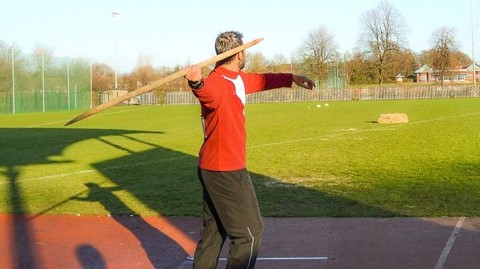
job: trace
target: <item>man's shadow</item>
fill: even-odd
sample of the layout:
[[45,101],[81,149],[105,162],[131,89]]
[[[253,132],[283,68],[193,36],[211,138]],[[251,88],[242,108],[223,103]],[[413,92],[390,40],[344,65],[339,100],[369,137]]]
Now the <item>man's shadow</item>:
[[76,255],[83,269],[106,269],[107,267],[106,263],[102,255],[94,246],[87,244],[82,244],[76,248]]
[[[149,224],[141,217],[140,217],[114,194],[115,191],[121,191],[122,187],[102,187],[95,183],[87,183],[85,184],[88,189],[88,195],[84,198],[78,197],[74,200],[90,202],[97,202],[102,204],[106,210],[113,213],[119,210],[124,213],[120,216],[113,214],[112,218],[133,234],[141,244],[154,268],[164,268],[168,262],[161,258],[160,253],[171,251],[172,244],[169,244],[170,239],[156,228]],[[179,248],[179,253],[181,249],[179,245],[174,245]],[[84,261],[81,263],[88,263],[88,261]]]
[[68,130],[63,128],[0,128],[0,146],[1,150],[0,159],[0,179],[5,179],[5,184],[7,189],[7,193],[4,206],[8,212],[12,214],[11,235],[11,243],[6,242],[12,250],[14,258],[12,262],[15,268],[42,268],[42,263],[39,253],[38,247],[35,243],[35,238],[34,229],[30,221],[36,217],[46,213],[51,209],[59,206],[69,201],[68,199],[48,208],[35,216],[29,218],[28,201],[24,192],[21,180],[24,167],[28,167],[34,165],[44,165],[66,163],[71,163],[75,161],[71,160],[58,160],[52,157],[62,156],[64,150],[69,146],[82,141],[94,138],[99,138],[105,136],[126,136],[130,134],[145,133],[156,133],[161,134],[161,132],[147,132],[132,130],[83,129]]

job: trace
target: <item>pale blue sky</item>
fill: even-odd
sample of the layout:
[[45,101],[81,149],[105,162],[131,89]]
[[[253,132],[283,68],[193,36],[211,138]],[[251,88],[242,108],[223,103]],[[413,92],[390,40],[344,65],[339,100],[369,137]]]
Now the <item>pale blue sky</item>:
[[[118,60],[119,71],[125,72],[132,71],[140,54],[152,56],[154,67],[181,65],[202,61],[214,54],[213,42],[218,33],[227,30],[237,30],[243,33],[245,43],[260,36],[265,40],[249,50],[253,52],[258,51],[270,59],[276,54],[282,54],[288,58],[300,47],[309,32],[323,25],[335,36],[340,52],[349,52],[355,48],[361,30],[360,19],[365,12],[378,6],[381,0],[318,0],[270,1],[254,0],[231,1],[209,0],[198,1],[120,0],[9,0],[2,3],[0,11],[0,40],[10,44],[15,43],[25,53],[31,53],[36,44],[44,45],[52,49],[56,56],[84,57],[96,62],[104,62],[113,67]],[[457,30],[456,38],[462,51],[472,56],[471,7],[472,0],[389,0],[391,4],[403,15],[408,26],[407,38],[409,47],[417,53],[431,47],[430,41],[433,30],[440,27],[453,27]],[[476,60],[480,58],[480,0],[473,0]],[[112,12],[120,13],[120,17],[112,18]]]

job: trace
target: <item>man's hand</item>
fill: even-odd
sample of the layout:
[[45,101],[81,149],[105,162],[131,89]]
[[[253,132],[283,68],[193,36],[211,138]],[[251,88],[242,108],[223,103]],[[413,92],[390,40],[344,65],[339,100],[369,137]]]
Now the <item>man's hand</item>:
[[202,78],[201,70],[199,66],[197,65],[193,65],[189,68],[188,68],[187,72],[185,76],[185,77],[187,80],[197,82],[195,81],[200,81]]
[[297,75],[293,74],[293,82],[299,86],[304,88],[312,90],[316,85],[315,86],[314,82],[305,76],[301,75]]

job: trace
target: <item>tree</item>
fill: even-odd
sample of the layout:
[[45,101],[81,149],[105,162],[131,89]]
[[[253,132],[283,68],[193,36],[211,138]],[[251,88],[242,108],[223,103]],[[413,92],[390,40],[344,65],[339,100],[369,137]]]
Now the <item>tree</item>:
[[399,74],[400,74],[406,77],[414,77],[414,72],[418,67],[418,65],[415,54],[412,50],[402,49],[392,54],[391,61],[391,68],[388,69],[390,76],[394,77]]
[[353,55],[349,56],[346,62],[346,79],[348,84],[353,84],[355,85],[367,83],[371,83],[372,79],[371,74],[369,71],[371,63],[367,60],[365,58],[363,54],[359,52],[355,52]]
[[40,44],[36,44],[36,46],[33,51],[35,70],[33,77],[34,79],[33,86],[34,84],[34,90],[43,90],[43,83],[45,82],[46,78],[45,72],[49,69],[52,64],[53,58],[53,50],[45,45]]
[[95,63],[92,67],[92,90],[97,92],[101,92],[106,90],[113,89],[114,75],[114,69],[106,64],[104,63]]
[[[468,55],[458,50],[452,53],[452,58],[453,66],[465,67],[470,65],[472,63],[472,59]],[[417,57],[417,61],[420,65],[423,64],[428,64],[429,66],[433,66],[434,64],[436,54],[434,49],[428,49],[430,50],[425,50],[420,53]]]
[[432,67],[435,69],[440,71],[441,81],[442,85],[443,85],[445,78],[449,73],[449,72],[455,68],[454,63],[453,54],[458,51],[458,47],[455,40],[455,34],[456,32],[454,28],[443,27],[435,29],[432,35],[432,46],[433,58]]
[[320,26],[318,29],[311,31],[301,47],[299,51],[299,56],[303,72],[307,75],[314,78],[319,81],[324,81],[328,73],[329,65],[337,60],[338,56],[337,45],[335,41],[334,35],[329,32],[324,26]]
[[0,40],[0,92],[7,92],[11,87],[11,81],[12,77],[11,70],[11,49],[7,44]]
[[53,56],[53,49],[41,44],[36,44],[36,46],[33,51],[33,53],[35,64],[35,69],[38,72],[43,69],[52,64]]
[[[269,68],[271,72],[286,72],[290,71],[290,67],[288,59],[282,54],[275,54],[273,58],[270,62],[270,68]],[[288,65],[288,69],[284,68]]]
[[154,81],[158,80],[162,75],[153,67],[153,61],[151,55],[140,55],[137,59],[137,65],[134,70],[127,75],[124,76],[124,82],[128,90],[134,90],[138,88],[149,84]]
[[152,56],[148,55],[140,55],[138,58],[137,62],[137,66],[134,70],[133,69],[132,76],[136,78],[137,84],[139,84],[142,86],[146,85],[154,81],[159,77],[155,70],[153,66],[153,63]]
[[406,39],[404,34],[406,25],[403,16],[389,3],[385,1],[381,1],[377,8],[368,11],[361,16],[361,21],[363,28],[359,42],[363,51],[372,62],[371,70],[378,83],[382,85],[388,76],[387,70],[392,62],[393,54],[401,49]]
[[247,51],[246,56],[246,65],[245,69],[249,72],[266,72],[268,71],[267,64],[268,66],[267,61],[263,54],[260,52],[248,53]]

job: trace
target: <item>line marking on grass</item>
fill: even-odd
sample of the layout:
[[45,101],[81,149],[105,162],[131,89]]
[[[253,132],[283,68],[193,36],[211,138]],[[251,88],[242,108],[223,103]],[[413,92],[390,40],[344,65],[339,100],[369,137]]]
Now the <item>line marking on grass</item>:
[[[75,175],[84,174],[90,173],[99,171],[96,169],[84,169],[86,170],[81,170],[68,173],[64,173],[56,174],[34,178],[19,180],[16,181],[20,182],[37,181],[54,179],[71,176]],[[186,157],[168,158],[169,159],[154,160],[146,162],[141,162],[133,163],[126,165],[111,166],[109,167],[104,168],[104,170],[111,170],[124,168],[131,167],[146,165],[151,164],[163,162],[168,162],[189,158],[189,156],[184,156]],[[0,182],[0,186],[1,185],[7,184],[7,182]]]
[[249,146],[248,145],[247,149],[254,149],[264,147],[273,146],[292,143],[302,142],[314,140],[323,140],[327,141],[341,136],[368,132],[385,131],[395,131],[399,129],[397,127],[412,125],[415,124],[421,124],[450,119],[454,118],[470,116],[475,115],[479,115],[480,112],[472,112],[472,113],[443,117],[427,120],[407,123],[405,124],[391,125],[375,128],[359,130],[354,128],[350,128],[345,132],[333,134],[328,134],[320,136],[303,138],[301,139],[288,140],[257,145]]
[[436,121],[446,120],[456,118],[470,116],[475,115],[479,115],[480,113],[480,112],[474,112],[470,113],[458,115],[455,115],[451,116],[438,118],[427,120],[412,122],[408,124],[417,124],[428,123]]
[[26,127],[27,128],[33,128],[37,127],[50,125],[59,123],[63,123],[67,120],[60,120],[58,121],[51,122],[45,123],[44,123],[33,125]]
[[[100,114],[92,116],[93,117],[97,116],[98,117],[99,117],[116,114],[127,113],[133,111],[141,110],[147,108],[145,107],[137,107],[133,109],[127,109],[119,111],[112,112]],[[67,120],[62,120],[51,122],[43,123],[29,126],[23,128],[33,128],[37,127],[50,125],[60,123],[65,123],[69,121],[69,119],[65,119]]]
[[[7,129],[0,130],[0,132],[11,131],[16,130],[12,128],[21,129],[25,129],[38,127],[51,125],[61,123],[65,123],[69,121],[71,119],[63,119],[65,120],[61,120],[49,122],[40,123],[28,126],[24,126],[10,127]],[[141,110],[149,108],[151,106],[145,106],[143,107],[139,106],[131,109],[127,109],[119,111],[105,113],[94,115],[91,117],[101,117],[116,114],[127,113],[129,112]]]
[[460,217],[445,246],[440,257],[435,266],[435,269],[442,269],[448,256],[451,249],[457,236],[462,228],[465,218],[466,217]]
[[305,138],[292,140],[288,140],[277,142],[262,144],[260,145],[248,146],[247,149],[253,149],[263,147],[273,146],[292,143],[302,142],[314,140],[323,140],[327,141],[330,140],[346,135],[361,133],[379,131],[395,131],[398,129],[391,127],[393,126],[387,126],[383,127],[363,130],[361,130],[353,129],[352,131],[344,132],[345,133],[328,134],[320,136]]

